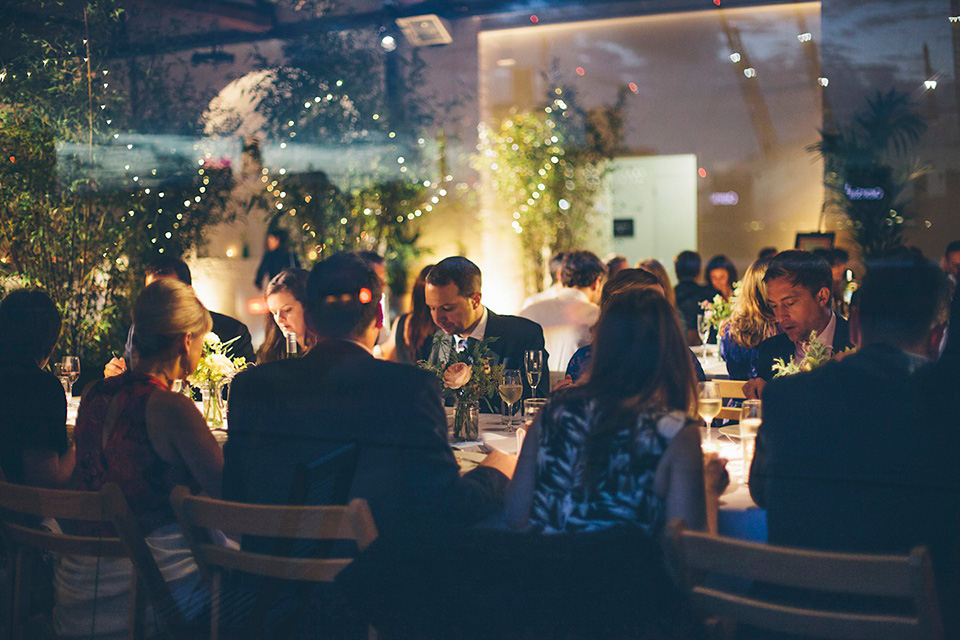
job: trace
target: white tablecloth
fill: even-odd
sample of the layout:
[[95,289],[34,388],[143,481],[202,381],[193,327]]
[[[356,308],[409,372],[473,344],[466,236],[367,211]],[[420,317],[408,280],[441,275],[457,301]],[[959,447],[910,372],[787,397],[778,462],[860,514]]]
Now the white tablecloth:
[[709,351],[710,355],[705,357],[703,353],[703,345],[691,347],[706,375],[707,379],[720,378],[727,378],[728,374],[725,362],[718,357],[718,352],[717,345],[711,344]]

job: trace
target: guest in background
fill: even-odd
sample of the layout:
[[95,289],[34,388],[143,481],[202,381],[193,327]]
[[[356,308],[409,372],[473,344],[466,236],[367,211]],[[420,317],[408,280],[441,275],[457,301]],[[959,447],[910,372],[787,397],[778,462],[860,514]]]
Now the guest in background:
[[379,533],[385,535],[429,523],[438,526],[473,523],[499,510],[515,457],[492,453],[478,468],[462,477],[447,440],[447,424],[435,375],[421,369],[375,359],[371,354],[382,320],[379,304],[381,283],[371,265],[353,253],[338,253],[313,266],[307,285],[307,314],[320,339],[304,357],[269,363],[239,373],[233,381],[230,397],[230,437],[225,446],[224,496],[229,500],[284,505],[289,498],[297,465],[311,463],[352,442],[356,447],[356,469],[348,496],[367,499]]
[[677,310],[676,294],[670,280],[669,274],[663,264],[659,261],[653,258],[649,258],[638,263],[636,268],[644,269],[654,274],[658,279],[663,289],[664,296],[673,308]]
[[571,357],[580,348],[591,342],[591,330],[599,315],[599,301],[606,274],[606,267],[594,253],[587,251],[572,251],[565,254],[561,275],[562,289],[554,298],[537,302],[520,312],[519,316],[530,320],[542,326],[546,348],[550,355],[548,366],[551,372],[564,372]]
[[847,276],[848,266],[850,258],[848,251],[839,247],[835,247],[829,250],[828,259],[831,269],[833,282],[832,293],[832,307],[833,311],[843,317],[848,318],[849,314],[849,309],[845,297],[846,288],[848,284]]
[[[663,295],[664,291],[658,277],[652,273],[643,269],[622,269],[616,277],[608,281],[603,287],[600,304],[600,318],[613,298],[625,292],[640,290],[651,290]],[[592,357],[593,344],[588,344],[578,350],[571,359],[566,369],[566,378],[558,383],[554,390],[562,389],[573,384],[585,382],[586,374],[589,369]],[[702,381],[706,380],[704,372],[693,351],[688,349],[689,357],[692,362],[697,380]],[[596,326],[591,330],[595,334]]]
[[[699,422],[689,417],[696,414],[696,385],[686,345],[673,310],[659,292],[635,290],[613,296],[598,325],[590,373],[586,384],[570,388],[555,396],[538,416],[525,439],[515,475],[508,492],[506,518],[511,527],[543,533],[585,532],[629,524],[655,536],[669,518],[682,517],[693,529],[704,529],[707,523],[703,456],[700,447]],[[711,490],[720,486],[720,482],[711,482]]]
[[729,300],[733,293],[733,285],[738,279],[737,269],[730,259],[721,254],[715,256],[709,260],[705,269],[709,283],[724,299]]
[[385,359],[408,364],[417,364],[417,355],[423,347],[427,340],[431,338],[437,329],[425,300],[426,275],[434,265],[427,265],[420,272],[414,284],[411,294],[412,310],[398,317],[394,322],[391,332],[392,341],[387,343],[384,349]]
[[262,289],[264,277],[270,283],[282,270],[287,269],[300,268],[301,264],[296,254],[290,251],[287,247],[289,236],[288,232],[283,229],[274,227],[268,230],[265,241],[266,249],[257,270],[254,283],[258,290]]
[[316,343],[316,335],[307,325],[304,303],[306,298],[306,284],[309,273],[303,269],[284,269],[272,279],[265,289],[265,297],[270,314],[267,316],[265,338],[257,353],[257,362],[261,363],[281,359],[286,356],[286,334],[291,333],[295,334],[300,356]]
[[[122,491],[180,608],[202,604],[205,589],[201,586],[199,572],[170,505],[169,494],[174,485],[183,484],[219,497],[223,464],[223,453],[192,399],[171,390],[172,383],[192,373],[201,359],[204,335],[212,328],[211,318],[190,287],[171,278],[162,278],[145,287],[133,307],[135,367],[119,375],[97,381],[83,393],[76,426],[77,489],[96,492],[106,483],[115,482]],[[56,603],[53,623],[59,636],[89,637],[95,615],[96,637],[126,631],[129,608],[131,569],[128,559],[62,556],[55,568]],[[112,534],[99,525],[77,524],[80,535],[101,536]]]
[[64,388],[54,375],[45,369],[60,334],[61,316],[54,301],[44,291],[20,289],[9,292],[0,304],[0,466],[8,482],[53,488],[62,487],[69,482],[75,466],[75,450],[69,443],[65,424],[67,407]]
[[807,251],[789,250],[780,253],[771,260],[763,279],[766,290],[765,299],[783,333],[765,339],[758,345],[757,378],[749,380],[743,389],[747,398],[760,398],[765,384],[773,378],[773,363],[777,358],[787,362],[792,358],[798,361],[805,357],[812,331],[837,354],[851,346],[847,321],[831,311],[832,279],[829,263]]
[[862,343],[860,351],[806,373],[773,380],[764,391],[763,422],[759,429],[749,485],[754,501],[766,509],[770,543],[843,552],[907,554],[913,546],[924,545],[930,550],[945,627],[944,638],[960,637],[957,603],[960,589],[960,481],[956,469],[956,455],[960,448],[960,431],[956,427],[956,399],[960,391],[957,360],[951,356],[958,315],[956,298],[946,352],[936,361],[946,324],[951,285],[935,264],[925,260],[908,259],[869,264],[859,293],[859,324]]
[[551,258],[549,262],[549,268],[551,279],[551,286],[545,290],[527,297],[521,306],[521,310],[537,302],[554,297],[563,287],[560,281],[560,271],[562,267],[564,256],[564,252],[557,252]]
[[[213,321],[212,330],[222,342],[232,341],[225,351],[229,358],[244,357],[250,363],[255,362],[255,357],[250,333],[246,325],[232,317],[212,311],[210,313]],[[177,280],[188,286],[192,286],[192,276],[188,265],[179,258],[160,256],[152,261],[146,268],[145,287],[157,280],[168,278]],[[130,326],[123,356],[123,358],[115,357],[104,367],[104,376],[108,377],[121,374],[132,366],[134,326]]]
[[943,270],[949,274],[953,278],[956,283],[958,275],[960,272],[960,240],[956,240],[951,242],[947,245],[942,263]]
[[758,253],[758,260],[768,259],[773,257],[778,254],[778,250],[774,247],[763,247]]
[[628,260],[624,256],[618,255],[614,255],[606,260],[606,271],[609,278],[611,278],[617,274],[621,270],[630,267]]
[[380,305],[383,318],[383,325],[380,330],[374,349],[374,356],[383,359],[388,359],[382,349],[391,341],[390,309],[387,292],[388,288],[386,265],[386,259],[374,250],[359,250],[354,253],[371,265],[381,283],[381,292]]
[[678,284],[674,288],[677,307],[687,332],[688,345],[696,345],[701,343],[697,329],[697,316],[702,313],[700,302],[711,300],[717,292],[711,287],[698,284],[701,268],[701,258],[698,253],[691,251],[682,251],[676,258],[674,264]]
[[[482,281],[480,269],[468,259],[458,256],[445,258],[432,268],[426,277],[425,298],[435,323],[439,328],[440,339],[425,341],[418,358],[434,364],[445,362],[452,350],[462,351],[487,338],[497,338],[488,344],[493,366],[500,363],[507,369],[523,370],[525,350],[546,350],[542,328],[535,322],[515,316],[495,314],[482,304]],[[546,397],[549,392],[549,376],[541,375],[537,390],[538,397]],[[481,411],[501,406],[499,397],[494,394],[481,403]],[[523,399],[533,395],[525,378]],[[544,356],[549,360],[549,353]]]
[[763,281],[770,260],[756,260],[745,272],[738,296],[730,317],[719,328],[719,344],[720,352],[726,364],[729,377],[734,380],[746,380],[757,377],[756,370],[759,356],[758,345],[764,340],[777,334],[778,330],[773,313],[765,299],[765,286]]

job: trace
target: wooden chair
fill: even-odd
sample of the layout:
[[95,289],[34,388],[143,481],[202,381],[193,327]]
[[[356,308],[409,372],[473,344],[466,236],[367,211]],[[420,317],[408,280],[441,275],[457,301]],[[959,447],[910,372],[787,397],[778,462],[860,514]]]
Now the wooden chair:
[[228,548],[210,542],[207,529],[218,529],[227,533],[268,538],[289,538],[299,540],[353,540],[362,551],[378,536],[366,500],[355,499],[345,506],[281,506],[238,503],[191,495],[188,487],[178,486],[171,495],[171,501],[203,575],[211,591],[211,640],[217,640],[220,635],[221,600],[224,571],[236,571],[265,577],[304,582],[330,582],[351,562],[351,558],[314,558],[284,557]]
[[356,469],[358,458],[357,446],[353,443],[349,443],[310,463],[303,463],[296,466],[288,503],[292,505],[342,505],[347,503]]
[[727,420],[739,420],[740,416],[740,407],[725,407],[727,399],[744,399],[745,397],[742,388],[746,381],[738,380],[726,380],[716,379],[711,381],[717,384],[721,397],[722,407],[716,419]]
[[[5,603],[7,621],[5,638],[16,638],[20,632],[20,612],[23,606],[24,562],[28,550],[97,557],[130,557],[134,565],[131,580],[131,601],[129,632],[130,638],[143,638],[145,631],[145,593],[149,593],[163,631],[171,638],[177,637],[173,629],[183,626],[176,606],[119,487],[111,483],[105,485],[97,492],[43,489],[4,482],[0,482],[0,529],[8,551],[9,602]],[[122,535],[118,537],[83,536],[54,532],[27,525],[30,520],[53,518],[61,522],[76,521],[113,525]]]
[[[943,632],[929,554],[923,547],[914,548],[909,555],[873,555],[812,551],[748,542],[685,530],[680,520],[669,523],[670,548],[674,566],[689,594],[693,606],[704,617],[717,616],[776,632],[837,639],[942,640]],[[737,590],[716,579],[718,574],[736,580],[811,591],[826,595],[846,594],[866,598],[891,598],[913,603],[913,612],[908,614],[868,611],[851,604],[840,608],[818,609],[808,603],[790,603],[764,595],[761,589]]]

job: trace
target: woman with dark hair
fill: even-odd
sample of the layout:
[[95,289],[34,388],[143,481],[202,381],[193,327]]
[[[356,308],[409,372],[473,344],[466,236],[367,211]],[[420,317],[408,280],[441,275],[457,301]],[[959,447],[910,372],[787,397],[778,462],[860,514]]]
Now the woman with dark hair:
[[426,340],[432,336],[437,329],[425,300],[426,275],[434,265],[430,264],[422,269],[416,280],[411,293],[412,310],[400,316],[395,320],[391,329],[391,338],[394,347],[388,342],[384,349],[386,359],[403,363],[415,364],[417,360],[417,355]]
[[[198,569],[171,507],[169,495],[173,487],[182,483],[217,498],[220,494],[223,463],[223,452],[191,399],[171,389],[175,380],[183,380],[196,369],[202,355],[204,337],[212,328],[212,319],[190,286],[166,277],[146,286],[134,305],[134,366],[121,374],[97,381],[85,390],[79,409],[75,433],[77,452],[76,488],[95,492],[108,482],[119,485],[176,602],[183,607],[203,601]],[[131,568],[129,559],[63,556],[55,567],[56,603],[52,620],[58,636],[104,638],[125,637],[130,598]],[[77,523],[77,534],[91,536],[110,535],[110,531],[89,523]]]
[[74,448],[69,444],[66,428],[67,403],[64,388],[54,375],[44,370],[60,335],[61,316],[53,300],[43,291],[20,289],[10,292],[0,303],[0,466],[8,481],[36,486],[61,487],[69,482],[75,466]]
[[306,284],[309,272],[303,269],[283,269],[269,283],[265,291],[265,297],[270,314],[267,319],[265,338],[257,353],[257,362],[262,363],[282,359],[286,354],[286,341],[285,334],[294,333],[298,344],[298,350],[301,355],[316,343],[316,334],[310,329],[306,320],[305,306],[306,294]]
[[695,419],[697,403],[696,384],[686,344],[676,314],[661,293],[647,290],[631,290],[613,296],[598,323],[588,381],[554,397],[538,416],[525,440],[508,494],[505,515],[510,527],[545,533],[596,531],[624,524],[655,536],[669,518],[680,517],[693,529],[703,529],[707,525],[703,457],[700,447],[699,421]]
[[664,291],[664,295],[673,308],[677,309],[676,295],[667,271],[663,264],[655,258],[650,258],[641,261],[637,264],[637,268],[646,270],[654,274],[658,279]]
[[738,279],[737,269],[730,259],[721,254],[715,256],[709,260],[706,266],[705,271],[709,284],[726,299],[729,300],[733,293],[733,285]]

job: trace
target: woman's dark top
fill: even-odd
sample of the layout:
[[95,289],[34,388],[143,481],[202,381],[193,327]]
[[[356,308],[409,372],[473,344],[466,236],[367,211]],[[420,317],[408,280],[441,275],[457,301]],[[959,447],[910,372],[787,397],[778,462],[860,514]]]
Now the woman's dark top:
[[[144,534],[148,535],[159,527],[176,521],[169,499],[170,492],[177,481],[172,476],[173,467],[157,454],[149,439],[146,422],[146,405],[152,393],[158,390],[167,390],[167,386],[156,377],[128,370],[122,374],[99,381],[87,391],[80,405],[75,431],[77,467],[76,487],[81,490],[98,491],[105,483],[114,482],[119,486],[125,497]],[[104,444],[101,436],[113,402],[117,404],[115,422]]]
[[[570,376],[575,383],[587,372],[592,355],[592,345],[586,345],[575,352],[568,364],[565,374]],[[706,381],[706,377],[702,367],[699,362],[694,353],[690,351],[692,361],[695,371],[696,379],[700,382]]]
[[9,482],[24,483],[23,452],[28,449],[52,451],[62,456],[69,447],[65,423],[67,406],[64,388],[52,373],[39,369],[35,364],[21,365],[2,363],[0,367],[0,466]]
[[255,279],[255,285],[261,290],[264,277],[266,276],[268,282],[285,269],[292,268],[300,268],[300,262],[297,255],[280,246],[279,248],[265,252],[258,267]]

